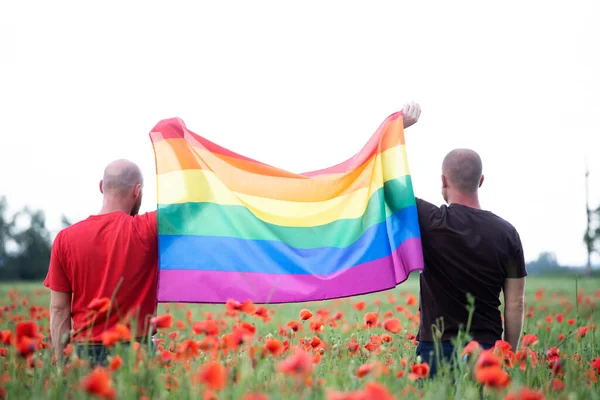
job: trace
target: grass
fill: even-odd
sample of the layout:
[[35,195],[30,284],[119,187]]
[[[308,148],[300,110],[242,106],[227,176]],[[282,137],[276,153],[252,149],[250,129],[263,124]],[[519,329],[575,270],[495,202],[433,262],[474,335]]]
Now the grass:
[[[418,294],[418,276],[414,276],[394,290],[351,298],[319,302],[268,306],[269,320],[243,313],[227,313],[225,305],[159,304],[158,315],[172,315],[172,327],[158,330],[157,338],[164,339],[155,355],[143,348],[134,354],[132,348],[117,346],[115,350],[124,363],[118,368],[92,372],[88,364],[72,355],[65,369],[59,370],[52,360],[52,350],[43,345],[27,357],[18,356],[15,324],[33,318],[43,336],[42,343],[48,344],[48,291],[39,283],[0,283],[0,328],[11,331],[12,343],[0,344],[4,371],[0,376],[0,399],[4,391],[7,398],[85,399],[95,390],[106,398],[133,399],[147,398],[162,399],[212,398],[223,399],[251,399],[250,394],[272,399],[416,398],[433,399],[503,399],[527,389],[537,391],[538,398],[600,399],[599,372],[593,363],[600,355],[597,306],[600,301],[600,278],[570,277],[553,278],[531,277],[527,280],[524,332],[536,335],[537,343],[509,351],[493,350],[504,365],[484,371],[476,366],[479,353],[475,353],[457,368],[434,379],[415,379],[427,369],[415,355],[414,335],[418,326],[417,304],[412,302]],[[211,317],[220,331],[216,336],[193,332],[193,324]],[[382,323],[390,319],[398,319],[403,328],[397,333],[387,331]],[[367,312],[377,312],[377,323],[370,328],[364,323]],[[304,322],[299,317],[302,309],[310,310],[313,316]],[[289,321],[296,321],[301,330],[295,332],[288,327]],[[355,305],[365,302],[365,309],[359,310]],[[555,317],[564,314],[564,320],[559,323]],[[31,305],[42,306],[32,311]]]

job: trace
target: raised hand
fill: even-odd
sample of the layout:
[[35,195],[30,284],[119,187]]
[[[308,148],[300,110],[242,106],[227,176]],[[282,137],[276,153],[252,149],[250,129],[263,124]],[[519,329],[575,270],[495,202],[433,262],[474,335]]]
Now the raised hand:
[[403,120],[405,129],[411,126],[417,122],[419,118],[421,113],[421,109],[418,103],[410,102],[412,103],[405,104],[402,111],[403,115]]

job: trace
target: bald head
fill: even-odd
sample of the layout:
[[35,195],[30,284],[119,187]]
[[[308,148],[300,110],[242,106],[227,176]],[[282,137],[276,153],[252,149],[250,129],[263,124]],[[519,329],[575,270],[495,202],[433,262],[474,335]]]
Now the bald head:
[[107,165],[104,171],[102,187],[105,194],[122,195],[126,195],[138,185],[143,185],[143,179],[141,171],[135,163],[122,159],[114,161]]
[[106,166],[102,180],[100,183],[100,190],[104,195],[101,213],[108,213],[118,211],[122,211],[128,213],[133,216],[138,213],[141,205],[142,197],[143,177],[141,171],[137,165],[127,160],[121,159],[112,162]]
[[446,178],[451,186],[460,192],[467,194],[474,194],[479,188],[482,176],[482,162],[480,157],[475,151],[468,149],[455,149],[447,154],[443,161],[442,168],[442,173]]

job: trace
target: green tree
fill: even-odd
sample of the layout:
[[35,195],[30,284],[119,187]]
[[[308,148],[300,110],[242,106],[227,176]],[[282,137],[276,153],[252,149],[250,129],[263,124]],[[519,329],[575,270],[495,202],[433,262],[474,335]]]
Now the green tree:
[[531,262],[527,264],[527,270],[529,273],[536,274],[544,273],[553,272],[561,270],[561,267],[556,258],[555,254],[551,252],[541,252],[536,260]]
[[[11,217],[7,216],[7,200],[3,196],[0,200],[0,280],[39,280],[44,278],[47,272],[50,257],[51,245],[50,234],[45,225],[45,216],[43,212],[38,210],[34,211],[25,208]],[[24,229],[17,230],[17,220],[26,222]]]
[[560,266],[558,262],[555,254],[551,252],[543,252],[538,256],[537,263],[539,264],[548,267],[558,267]]
[[16,243],[18,247],[18,251],[14,259],[15,264],[18,268],[18,278],[22,280],[36,280],[44,278],[47,272],[50,258],[51,246],[51,240],[50,235],[45,225],[45,216],[43,211],[32,211],[27,208],[20,213],[29,218],[29,226],[28,228],[13,235],[13,239]]

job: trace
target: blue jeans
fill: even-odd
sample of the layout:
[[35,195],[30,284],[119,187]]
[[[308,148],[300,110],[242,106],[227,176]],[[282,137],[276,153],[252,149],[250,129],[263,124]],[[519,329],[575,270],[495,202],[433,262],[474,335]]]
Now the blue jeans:
[[[111,348],[109,348],[100,343],[79,343],[75,344],[77,355],[80,359],[84,359],[90,362],[92,368],[96,366],[108,366],[108,356],[111,355]],[[127,351],[131,344],[130,342],[124,342],[119,344]],[[155,352],[156,348],[154,341],[150,341],[151,352]],[[147,341],[145,340],[140,343],[140,345],[147,348]]]
[[[432,378],[436,376],[438,368],[435,347],[435,343],[431,342],[419,342],[416,351],[416,355],[421,357],[423,362],[427,362],[430,368],[429,373],[429,377]],[[441,362],[452,362],[454,354],[454,346],[451,341],[443,341],[439,343],[441,352],[439,356]],[[486,350],[492,348],[494,344],[486,344],[480,343],[481,347]]]
[[101,344],[85,343],[87,344],[77,344],[76,347],[77,355],[80,359],[89,361],[92,368],[96,366],[107,366],[107,359],[110,354],[109,349],[105,346]]

